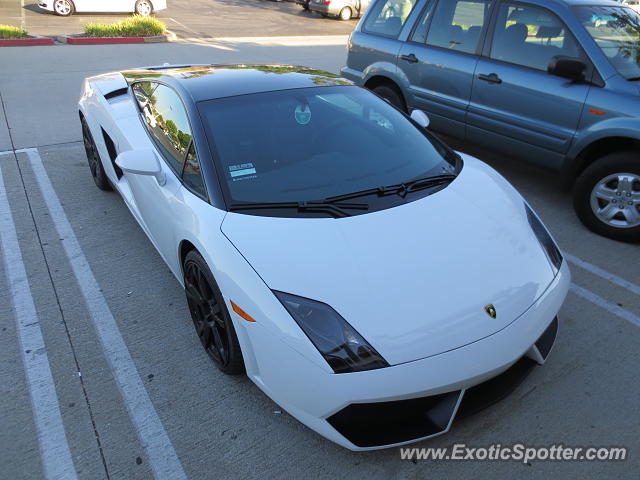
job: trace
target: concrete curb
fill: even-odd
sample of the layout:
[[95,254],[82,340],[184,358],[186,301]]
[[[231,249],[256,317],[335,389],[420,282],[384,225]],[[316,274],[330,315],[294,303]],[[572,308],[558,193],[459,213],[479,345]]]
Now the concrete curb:
[[57,36],[57,42],[73,45],[85,45],[108,44],[132,44],[170,42],[171,36],[168,32],[167,34],[156,36],[149,36],[145,37],[141,36],[121,37],[93,37],[83,36],[83,34],[70,34]]
[[52,38],[39,36],[30,36],[27,38],[4,39],[0,39],[0,47],[11,46],[33,46],[54,45],[54,41]]

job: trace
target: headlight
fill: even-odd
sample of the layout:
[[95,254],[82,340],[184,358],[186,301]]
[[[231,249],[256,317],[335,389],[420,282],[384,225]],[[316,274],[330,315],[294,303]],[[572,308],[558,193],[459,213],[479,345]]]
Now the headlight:
[[562,265],[563,257],[559,249],[545,227],[537,216],[525,202],[525,207],[529,223],[536,236],[544,250],[552,266],[555,267],[555,273],[557,273]]
[[282,292],[274,291],[276,296],[336,373],[346,373],[376,369],[390,366],[371,345],[330,306],[320,302]]

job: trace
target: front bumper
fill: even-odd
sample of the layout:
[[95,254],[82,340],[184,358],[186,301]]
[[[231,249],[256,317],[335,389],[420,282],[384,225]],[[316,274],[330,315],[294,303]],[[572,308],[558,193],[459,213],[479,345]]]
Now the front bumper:
[[[499,400],[491,395],[499,384],[502,397],[512,391],[535,364],[543,364],[555,339],[556,318],[569,289],[570,274],[565,260],[555,279],[537,301],[516,320],[495,334],[462,347],[423,359],[376,370],[345,374],[330,374],[290,348],[273,348],[275,338],[263,328],[252,328],[251,339],[259,371],[248,372],[253,381],[280,406],[307,426],[329,439],[351,450],[369,450],[395,446],[427,438],[447,432],[455,419]],[[422,417],[422,424],[415,426],[410,418],[401,419],[404,411],[418,412]],[[371,412],[383,412],[383,417],[391,417],[389,422],[384,418],[371,425]],[[357,427],[370,424],[364,432]]]

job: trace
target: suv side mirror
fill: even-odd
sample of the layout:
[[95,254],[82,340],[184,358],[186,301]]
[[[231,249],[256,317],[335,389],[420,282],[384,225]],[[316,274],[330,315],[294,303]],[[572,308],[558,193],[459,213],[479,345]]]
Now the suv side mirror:
[[154,176],[161,187],[166,183],[166,178],[154,151],[151,149],[140,149],[136,150],[131,150],[120,153],[114,162],[125,172],[140,175]]
[[427,128],[429,126],[430,122],[429,118],[426,113],[421,110],[417,109],[414,109],[411,113],[410,117],[423,128]]
[[577,82],[584,80],[586,68],[586,66],[584,62],[576,58],[561,56],[555,56],[550,61],[547,69],[548,73]]

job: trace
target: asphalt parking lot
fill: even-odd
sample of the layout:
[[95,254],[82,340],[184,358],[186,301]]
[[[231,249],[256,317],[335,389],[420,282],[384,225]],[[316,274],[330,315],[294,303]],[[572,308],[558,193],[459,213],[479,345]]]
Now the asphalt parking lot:
[[[305,11],[299,6],[289,1],[276,2],[269,0],[168,0],[168,8],[157,12],[156,17],[166,23],[168,29],[182,39],[208,39],[220,37],[251,37],[305,35],[330,35],[349,34],[358,20],[341,21]],[[60,17],[39,8],[35,0],[0,0],[0,23],[26,28],[32,34],[49,36],[81,32],[85,24],[92,22],[112,23],[128,17],[128,14],[111,14],[80,13],[67,17]]]
[[[4,261],[0,266],[0,479],[75,478],[72,471],[43,471],[43,444],[55,460],[48,465],[59,466],[70,457],[78,479],[212,478],[441,478],[605,478],[638,479],[640,456],[638,401],[640,394],[640,247],[601,238],[585,230],[573,214],[569,195],[558,188],[554,175],[463,145],[454,145],[492,164],[514,184],[541,215],[572,263],[573,287],[562,310],[558,340],[545,367],[537,368],[509,398],[476,416],[456,424],[448,434],[416,445],[422,447],[524,443],[528,445],[623,446],[630,450],[625,462],[547,462],[401,461],[398,448],[357,454],[328,442],[286,414],[246,378],[227,377],[216,370],[200,346],[190,321],[182,290],[118,196],[97,190],[88,172],[76,107],[82,79],[87,75],[140,65],[175,63],[278,62],[300,64],[336,71],[345,61],[344,37],[331,36],[306,39],[270,38],[122,46],[64,46],[0,49],[0,101],[0,220]],[[49,370],[55,392],[38,383],[48,420],[57,418],[62,429],[43,439],[27,385],[34,379],[45,379]]]

